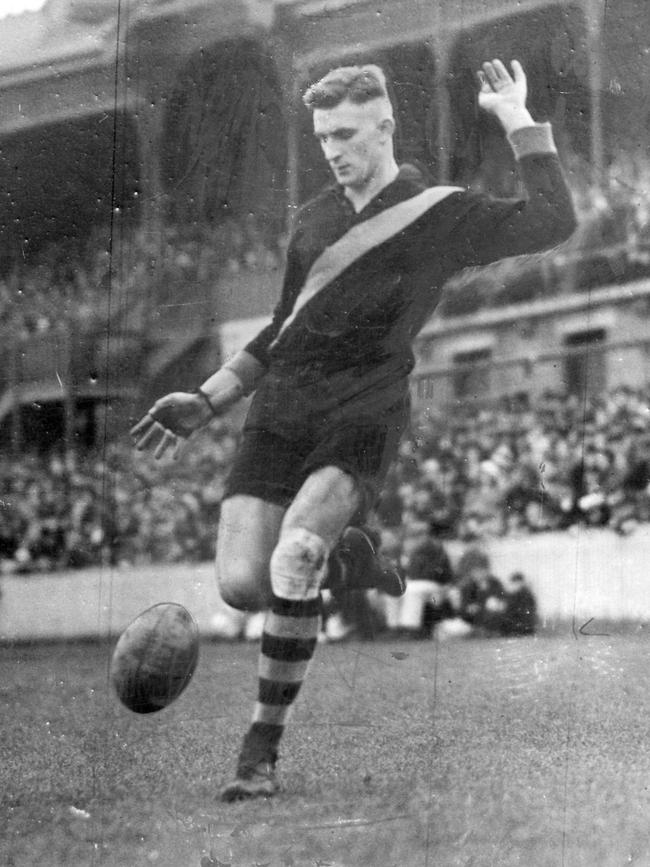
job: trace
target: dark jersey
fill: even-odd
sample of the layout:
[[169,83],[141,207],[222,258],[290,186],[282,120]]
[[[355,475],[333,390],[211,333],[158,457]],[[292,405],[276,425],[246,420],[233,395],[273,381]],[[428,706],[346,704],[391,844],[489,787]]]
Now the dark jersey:
[[283,323],[290,315],[313,262],[350,229],[384,210],[420,193],[428,186],[412,166],[401,167],[398,177],[357,214],[340,186],[329,187],[301,209],[289,247],[283,291],[271,322],[245,349],[269,369],[253,400],[246,427],[268,429],[290,437],[299,437],[303,429],[322,424],[339,425],[363,417],[389,417],[408,398],[408,376],[414,365],[412,342],[439,303],[444,284],[461,269],[544,249],[566,239],[574,227],[573,207],[556,154],[550,153],[526,155],[519,160],[520,172],[528,194],[526,200],[496,199],[467,191],[453,192],[392,237],[359,257],[300,309],[293,322],[279,335]]

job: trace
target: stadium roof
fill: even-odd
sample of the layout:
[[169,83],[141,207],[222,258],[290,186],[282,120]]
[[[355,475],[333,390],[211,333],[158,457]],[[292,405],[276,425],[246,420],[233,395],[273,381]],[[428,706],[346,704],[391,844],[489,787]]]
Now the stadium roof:
[[232,23],[254,22],[262,26],[270,26],[275,4],[274,0],[173,0],[131,0],[121,6],[114,0],[48,0],[40,10],[0,18],[0,66],[1,86],[5,86],[15,79],[52,74],[73,65],[77,68],[84,65],[84,60],[99,62],[111,59],[115,53],[119,26],[120,38],[153,25],[186,19],[201,18],[208,10],[226,31]]
[[98,26],[65,14],[64,4],[57,0],[49,0],[41,10],[0,18],[0,42],[3,47],[0,56],[0,74],[6,77],[40,67],[46,67],[53,62],[60,63],[102,53],[102,33]]

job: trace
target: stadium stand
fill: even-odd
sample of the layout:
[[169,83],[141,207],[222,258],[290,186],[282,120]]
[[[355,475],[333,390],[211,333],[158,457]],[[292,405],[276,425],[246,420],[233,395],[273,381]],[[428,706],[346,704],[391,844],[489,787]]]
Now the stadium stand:
[[568,168],[579,224],[579,228],[567,242],[546,253],[506,260],[487,267],[462,273],[449,284],[446,297],[438,312],[445,317],[472,314],[484,309],[505,306],[543,298],[550,298],[574,292],[587,292],[601,286],[619,285],[650,276],[650,161],[644,156],[621,153],[607,168],[601,183],[596,185],[580,175],[585,173],[577,166]]
[[[144,358],[133,355],[121,368],[147,366],[148,379],[158,387],[152,367],[168,365],[188,349],[187,339],[163,330],[194,310],[202,328],[218,281],[230,278],[221,313],[227,319],[227,298],[260,292],[260,274],[281,269],[285,240],[278,228],[286,211],[286,193],[292,208],[310,183],[318,184],[312,135],[305,135],[292,106],[283,120],[279,86],[267,51],[247,38],[223,41],[223,12],[206,3],[201,13],[211,50],[187,41],[175,46],[178,63],[161,93],[157,63],[146,63],[122,107],[127,113],[139,102],[162,112],[152,127],[140,111],[139,133],[129,132],[111,99],[88,110],[90,119],[102,118],[106,106],[115,110],[96,150],[96,165],[109,166],[105,150],[116,132],[130,143],[124,165],[137,158],[153,178],[128,176],[121,208],[131,193],[148,202],[142,226],[116,220],[114,230],[97,224],[85,238],[61,238],[30,256],[0,263],[0,336],[26,341],[20,352],[38,368],[38,339],[72,327],[104,343],[108,326],[118,335],[154,335]],[[423,163],[431,172],[480,187],[492,173],[508,188],[514,183],[509,164],[502,162],[489,129],[478,127],[466,73],[476,67],[474,53],[491,50],[496,38],[516,41],[527,36],[530,73],[541,113],[553,118],[581,218],[580,232],[561,250],[463,274],[440,313],[449,316],[620,284],[650,275],[650,161],[638,142],[646,137],[640,110],[646,95],[627,80],[614,101],[625,105],[625,124],[609,102],[602,113],[607,136],[600,129],[582,62],[587,59],[579,6],[548,3],[544,14],[520,15],[515,3],[484,5],[478,20],[465,28],[452,1],[430,13],[446,50],[432,58],[420,17],[394,13],[394,41],[416,33],[419,39],[387,46],[381,57],[396,76],[404,158]],[[648,519],[648,393],[618,388],[597,401],[582,402],[574,396],[550,394],[540,403],[505,402],[493,409],[458,406],[443,418],[425,415],[414,438],[405,442],[378,509],[378,527],[401,546],[425,527],[440,537],[471,540],[597,525],[625,533]],[[155,471],[122,440],[67,454],[37,454],[1,463],[0,555],[4,570],[24,572],[107,563],[209,559],[221,488],[235,434],[219,427],[169,471]],[[37,223],[43,222],[44,194],[34,175],[42,137],[65,152],[74,137],[85,145],[98,131],[94,120],[72,127],[64,138],[46,99],[40,112],[32,109],[33,137],[8,115],[4,130],[7,154],[29,154]],[[321,51],[331,16],[297,2],[281,4],[275,24],[289,39],[303,78],[332,58]],[[254,110],[233,111],[238,140],[251,142],[242,166],[234,161],[243,148],[215,148],[232,117],[222,107],[253,77]],[[80,201],[91,201],[92,161],[59,217],[73,225]],[[615,59],[624,43],[603,13],[602,57]],[[267,220],[246,213],[253,191],[277,188],[279,199],[265,202]],[[331,43],[342,58],[357,52],[357,27],[346,27]],[[368,35],[387,25],[373,10],[351,3]],[[79,93],[94,93],[81,68],[63,102],[77,105]],[[186,29],[179,8],[165,26],[170,45]],[[284,121],[292,146],[291,191],[285,190]],[[157,27],[155,13],[133,20],[142,40]],[[444,99],[422,98],[421,77],[435,89],[450,88]],[[198,153],[182,145],[188,132],[205,129]],[[112,85],[115,59],[111,40],[101,68]],[[80,14],[74,4],[61,4],[60,32],[67,30],[67,16]],[[29,75],[17,76],[16,106],[28,92]],[[573,94],[570,110],[543,100]],[[156,35],[157,51],[167,65],[172,57]],[[275,131],[279,150],[267,147],[270,131]],[[248,3],[239,28],[248,35]],[[448,96],[460,109],[449,118]],[[48,175],[51,148],[47,146],[43,164]],[[124,342],[113,341],[124,362]],[[43,365],[51,369],[51,354],[43,353]],[[637,29],[638,8],[627,26]],[[512,26],[494,28],[500,16]],[[40,370],[24,372],[37,382]],[[62,82],[53,74],[57,98]],[[241,15],[232,3],[233,23]],[[263,177],[251,171],[260,163]]]
[[[422,417],[411,438],[405,439],[378,506],[375,524],[388,543],[407,552],[413,541],[431,533],[439,539],[478,542],[490,538],[583,527],[607,527],[620,535],[650,521],[650,390],[618,388],[589,403],[567,395],[549,394],[535,406],[507,400],[491,409],[459,409],[450,417]],[[19,462],[5,458],[0,464],[0,555],[3,571],[24,573],[107,564],[134,565],[153,562],[201,561],[211,559],[223,484],[238,437],[228,422],[208,428],[187,447],[177,462],[159,465],[143,454],[133,452],[126,440],[70,456],[34,454]]]

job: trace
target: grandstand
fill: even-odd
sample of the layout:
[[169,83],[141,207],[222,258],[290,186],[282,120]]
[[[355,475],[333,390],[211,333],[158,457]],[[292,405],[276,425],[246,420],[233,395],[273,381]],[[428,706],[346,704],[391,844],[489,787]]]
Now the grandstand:
[[398,155],[427,169],[433,181],[461,183],[503,194],[517,192],[509,152],[488,121],[475,113],[472,74],[483,57],[520,55],[526,62],[535,116],[551,119],[582,217],[580,232],[563,249],[464,275],[449,291],[442,313],[420,336],[413,390],[417,407],[452,405],[516,394],[532,401],[548,388],[580,393],[627,385],[640,389],[648,380],[647,308],[650,295],[648,233],[649,166],[645,89],[650,59],[639,39],[650,14],[642,0],[623,0],[614,6],[601,0],[446,1],[433,4],[404,0],[321,2],[317,0],[166,0],[130,3],[120,16],[108,0],[49,0],[41,11],[3,19],[0,29],[6,49],[0,61],[0,178],[2,376],[0,383],[0,435],[13,448],[86,445],[121,434],[148,399],[170,387],[183,387],[220,360],[225,333],[244,334],[270,312],[280,284],[286,234],[294,208],[326,179],[299,97],[302,87],[331,64],[375,58],[388,69],[398,105]]
[[[0,30],[8,49],[0,61],[0,170],[6,197],[0,203],[0,354],[0,437],[6,449],[25,456],[3,466],[0,481],[15,514],[1,525],[0,569],[24,573],[73,566],[209,559],[220,493],[233,444],[230,426],[217,429],[168,475],[131,455],[126,435],[130,421],[155,395],[192,384],[247,341],[268,317],[280,285],[286,239],[294,207],[327,178],[298,97],[304,85],[333,63],[377,59],[395,84],[400,157],[425,167],[434,181],[462,183],[505,195],[517,192],[509,151],[488,123],[474,112],[472,75],[482,56],[519,54],[526,62],[535,116],[552,119],[581,218],[580,230],[563,248],[463,274],[449,288],[441,310],[418,337],[413,387],[418,432],[412,445],[415,468],[398,461],[379,510],[382,524],[418,522],[412,499],[434,514],[438,532],[449,538],[471,538],[483,508],[497,535],[559,530],[586,523],[625,532],[648,517],[643,485],[647,434],[650,161],[645,138],[643,84],[649,62],[635,33],[648,10],[630,0],[612,9],[602,2],[415,3],[317,2],[134,2],[118,21],[113,3],[49,1],[41,11],[2,20]],[[597,472],[582,472],[582,450],[588,446],[601,457]],[[510,457],[496,481],[480,464],[498,464],[504,449]],[[595,506],[581,509],[580,500],[593,493]]]

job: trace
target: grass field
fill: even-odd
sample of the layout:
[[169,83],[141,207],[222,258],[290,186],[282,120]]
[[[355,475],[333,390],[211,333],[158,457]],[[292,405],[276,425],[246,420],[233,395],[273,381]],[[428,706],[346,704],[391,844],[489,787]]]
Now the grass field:
[[358,867],[445,867],[449,865],[555,867],[650,865],[650,692],[648,688],[649,638],[641,629],[603,635],[561,634],[533,639],[476,640],[454,643],[365,643],[320,646],[285,738],[281,774],[285,792],[272,801],[224,806],[214,799],[219,785],[233,769],[235,753],[250,712],[257,647],[204,643],[197,673],[185,695],[160,714],[138,717],[120,706],[110,692],[106,672],[111,649],[107,644],[37,645],[0,648],[2,734],[0,860],[3,867],[86,865],[182,867],[255,867]]

